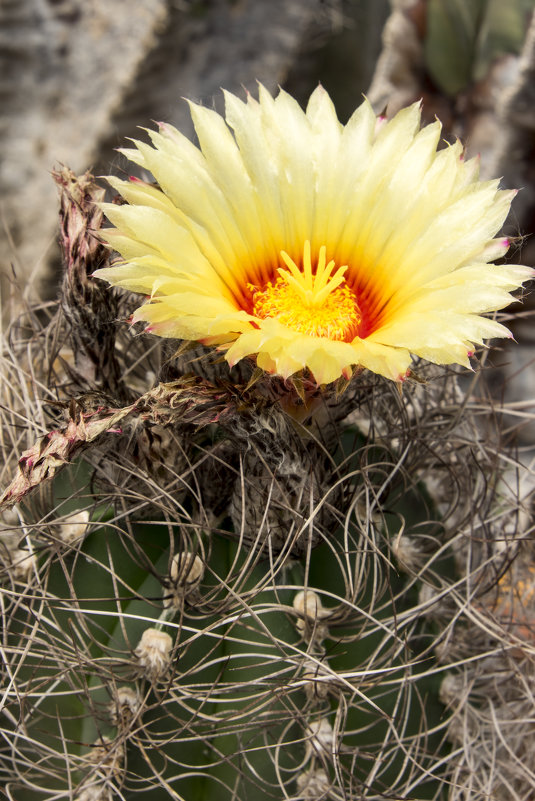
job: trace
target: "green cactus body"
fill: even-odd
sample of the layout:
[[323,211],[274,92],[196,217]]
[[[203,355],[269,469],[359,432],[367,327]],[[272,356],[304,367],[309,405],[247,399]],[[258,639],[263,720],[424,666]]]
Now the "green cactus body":
[[[398,435],[412,402],[383,381],[373,383],[359,400],[355,419],[342,427],[330,466],[311,482],[306,475],[321,459],[321,443],[293,434],[268,453],[262,428],[247,437],[246,417],[237,422],[246,429],[237,438],[234,428],[184,438],[189,488],[175,486],[155,504],[150,491],[151,475],[139,473],[136,494],[104,489],[100,455],[95,471],[70,471],[78,487],[69,492],[66,472],[56,479],[55,508],[65,516],[63,525],[41,523],[32,530],[38,562],[10,619],[9,643],[15,652],[28,645],[16,679],[27,695],[26,740],[17,742],[29,765],[13,792],[15,798],[71,796],[82,799],[126,797],[203,799],[314,797],[349,792],[351,797],[382,798],[394,787],[414,798],[432,797],[439,779],[432,772],[441,759],[441,706],[427,696],[436,691],[437,675],[429,677],[431,628],[418,620],[418,588],[423,580],[416,560],[400,573],[399,538],[412,537],[428,578],[439,589],[453,572],[447,541],[452,534],[430,516],[433,504],[423,482],[412,479],[413,442]],[[197,457],[215,447],[219,460],[221,435],[234,444],[237,456],[219,467],[233,472],[233,482],[226,478],[227,502],[213,498],[224,511],[217,517],[197,501],[208,496],[219,469]],[[69,522],[89,480],[102,489],[78,539],[69,538]],[[278,477],[276,462],[285,465],[291,446],[292,469]],[[271,411],[280,426],[290,424],[285,412]],[[369,400],[376,410],[370,427]],[[141,502],[145,480],[148,500]],[[36,748],[40,760],[31,765]],[[285,525],[290,538],[280,537]]]
[[[4,514],[1,534],[4,710],[0,770],[9,800],[110,801],[120,799],[211,801],[358,799],[461,799],[470,785],[482,796],[489,774],[485,745],[497,734],[489,706],[499,691],[501,721],[513,699],[519,720],[528,698],[509,677],[533,655],[524,635],[531,618],[508,598],[521,588],[523,598],[531,598],[529,492],[522,495],[503,467],[509,465],[488,402],[460,392],[454,371],[418,363],[404,386],[364,371],[321,388],[305,372],[293,382],[269,376],[246,360],[234,369],[211,358],[209,349],[168,357],[158,339],[109,322],[128,311],[128,298],[112,292],[104,302],[88,272],[102,250],[97,249],[81,267],[69,250],[63,295],[48,324],[32,314],[13,330],[4,358],[11,380],[4,385],[7,432],[17,432],[21,417],[27,421],[29,446],[20,457],[21,439],[5,440],[6,464],[14,476],[3,497]],[[89,181],[62,174],[63,199],[82,186],[70,213],[80,215]],[[105,331],[98,353],[78,325],[82,313],[86,330]],[[500,583],[516,554],[526,569]],[[492,699],[481,688],[487,667],[493,677]],[[507,784],[498,771],[491,779],[500,799]],[[475,745],[475,730],[484,731],[486,740]],[[526,775],[513,777],[520,792]],[[46,384],[27,378],[46,375]]]

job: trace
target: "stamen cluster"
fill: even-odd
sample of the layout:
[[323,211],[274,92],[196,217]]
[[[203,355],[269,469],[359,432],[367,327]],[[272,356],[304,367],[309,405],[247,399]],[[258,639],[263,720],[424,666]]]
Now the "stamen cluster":
[[326,263],[326,246],[321,246],[315,273],[312,267],[310,242],[306,240],[304,248],[302,270],[285,251],[281,251],[281,257],[287,268],[278,268],[278,277],[273,281],[269,281],[262,290],[251,286],[253,294],[253,312],[255,316],[264,319],[269,317],[278,319],[280,323],[307,335],[317,337],[326,337],[332,340],[351,342],[357,335],[362,316],[358,304],[356,295],[346,282],[344,276],[348,266],[342,266],[333,273],[335,265],[334,259]]

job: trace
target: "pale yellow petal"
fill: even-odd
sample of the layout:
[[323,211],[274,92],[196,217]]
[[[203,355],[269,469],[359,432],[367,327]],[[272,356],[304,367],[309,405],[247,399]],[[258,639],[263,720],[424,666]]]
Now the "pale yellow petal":
[[156,258],[160,258],[160,253],[156,247],[152,247],[129,236],[114,228],[108,228],[100,231],[100,238],[108,244],[110,248],[116,251],[127,261],[150,255]]
[[260,104],[252,102],[244,103],[231,93],[225,92],[226,119],[234,134],[246,170],[255,189],[258,207],[261,213],[264,226],[264,234],[267,244],[267,259],[274,255],[277,257],[280,250],[285,248],[286,243],[285,232],[286,221],[280,195],[281,183],[279,177],[279,169],[266,137],[266,133],[262,124]]
[[309,190],[312,167],[312,135],[309,122],[305,114],[296,101],[282,90],[274,101],[269,96],[262,86],[260,90],[261,118],[266,140],[278,169],[279,192],[284,218],[284,234],[287,245],[285,249],[292,257],[302,252],[302,243],[311,237],[315,194]]
[[[143,321],[149,324],[146,329],[161,336],[189,339],[203,339],[210,336],[228,335],[234,332],[238,333],[250,328],[249,316],[246,312],[229,307],[218,298],[208,298],[191,293],[182,293],[178,296],[172,295],[157,299],[144,305],[134,312],[133,321]],[[188,308],[197,312],[189,314],[184,310]]]
[[268,369],[267,364],[272,365],[272,370],[283,376],[288,377],[305,368],[310,369],[318,383],[329,383],[340,377],[346,368],[357,365],[370,369],[391,379],[398,380],[404,376],[411,360],[409,351],[402,348],[385,347],[379,343],[358,339],[351,343],[337,342],[324,338],[300,335],[282,325],[275,320],[259,320],[260,328],[248,331],[237,338],[225,355],[231,366],[244,357],[258,353],[262,355],[260,366],[264,369]]
[[[250,281],[259,284],[269,279],[267,268],[276,263],[279,257],[280,242],[269,241],[265,236],[266,221],[261,202],[249,175],[236,142],[223,118],[214,111],[195,104],[190,104],[191,112],[195,128],[208,170],[215,179],[219,188],[226,196],[235,219],[239,221],[239,228],[244,247],[236,256],[240,263],[251,265],[249,277]],[[256,265],[256,274],[252,272]]]
[[[510,336],[509,329],[493,320],[474,315],[455,313],[449,310],[446,312],[416,313],[382,328],[372,334],[368,340],[392,347],[403,347],[424,358],[429,359],[431,351],[436,354],[452,345],[467,347],[466,343],[481,344],[485,339]],[[442,363],[449,363],[446,358]],[[431,360],[436,361],[437,355]]]
[[238,302],[244,297],[244,286],[234,272],[224,265],[219,269],[202,253],[190,231],[182,227],[164,212],[158,209],[141,206],[102,204],[110,221],[132,238],[159,252],[171,265],[175,265],[185,271],[190,270],[194,273],[204,268],[214,275],[217,286],[223,286]]
[[[199,164],[188,159],[178,151],[173,157],[140,142],[139,146],[143,153],[145,162],[163,190],[180,212],[182,222],[196,239],[199,247],[217,270],[221,277],[229,271],[229,266],[239,273],[244,263],[243,259],[247,249],[229,201],[213,180],[205,164]],[[229,280],[226,274],[224,280]]]

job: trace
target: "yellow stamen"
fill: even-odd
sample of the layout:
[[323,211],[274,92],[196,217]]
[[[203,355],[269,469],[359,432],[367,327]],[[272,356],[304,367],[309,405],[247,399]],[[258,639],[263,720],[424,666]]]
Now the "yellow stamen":
[[279,277],[273,282],[269,282],[261,289],[253,288],[253,312],[257,317],[264,318],[270,317],[278,319],[281,323],[302,333],[319,337],[327,337],[332,340],[351,341],[357,334],[361,318],[356,295],[347,284],[344,277],[347,266],[340,267],[333,273],[335,263],[333,259],[327,263],[325,245],[320,248],[316,270],[313,273],[310,244],[307,240],[304,246],[302,268],[298,266],[285,251],[281,251],[281,257],[288,269],[282,267],[277,270]]
[[318,306],[322,304],[329,294],[342,284],[348,266],[342,266],[331,276],[335,263],[333,259],[326,265],[326,246],[321,246],[315,275],[312,270],[310,243],[307,239],[304,246],[303,261],[303,267],[302,271],[285,251],[281,251],[281,257],[288,268],[289,272],[283,268],[278,269],[279,275],[296,289],[305,301],[312,306]]

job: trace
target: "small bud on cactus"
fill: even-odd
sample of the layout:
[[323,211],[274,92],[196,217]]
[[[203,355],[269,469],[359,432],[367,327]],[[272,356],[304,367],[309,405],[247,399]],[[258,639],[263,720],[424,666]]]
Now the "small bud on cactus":
[[310,768],[298,775],[296,782],[298,794],[298,798],[304,801],[320,801],[320,799],[330,799],[331,782],[326,772],[321,769]]
[[10,552],[11,567],[11,571],[14,581],[24,583],[28,583],[36,573],[37,567],[37,560],[35,554],[24,548],[17,548]]
[[400,534],[393,541],[392,549],[398,563],[400,569],[408,573],[416,573],[425,561],[425,555],[415,538],[406,535]]
[[187,552],[183,552],[173,557],[170,568],[168,585],[169,589],[169,594],[165,599],[165,605],[175,608],[179,608],[184,601],[193,602],[200,584],[204,576],[205,567],[201,557],[197,554]]
[[142,706],[142,701],[138,692],[130,687],[126,686],[118,688],[112,700],[109,705],[110,719],[112,725],[122,728],[128,729],[137,716]]
[[326,758],[332,753],[336,745],[334,734],[332,726],[327,718],[322,718],[309,722],[306,729],[307,745],[306,753],[310,759],[314,756]]
[[103,737],[100,744],[94,748],[84,757],[83,761],[87,767],[87,772],[74,801],[112,801],[116,796],[116,790],[123,774],[123,766],[125,754],[124,745],[116,741],[111,741],[107,738]]
[[144,631],[140,641],[134,652],[139,667],[150,681],[156,681],[162,678],[169,668],[171,661],[171,651],[173,646],[173,642],[171,638],[167,633],[154,628],[149,628]]
[[324,608],[319,595],[311,590],[304,590],[298,592],[295,596],[293,602],[293,606],[298,616],[296,619],[295,624],[298,631],[305,640],[311,640],[319,645],[329,634],[328,626],[324,623],[319,622],[329,616],[329,611]]
[[88,510],[82,510],[65,516],[62,520],[58,520],[56,526],[58,532],[58,536],[61,541],[67,545],[74,545],[82,539],[86,534],[89,528],[90,514]]
[[328,670],[320,664],[307,660],[304,664],[302,678],[306,680],[305,690],[307,698],[310,702],[317,702],[325,700],[329,693],[332,676]]

